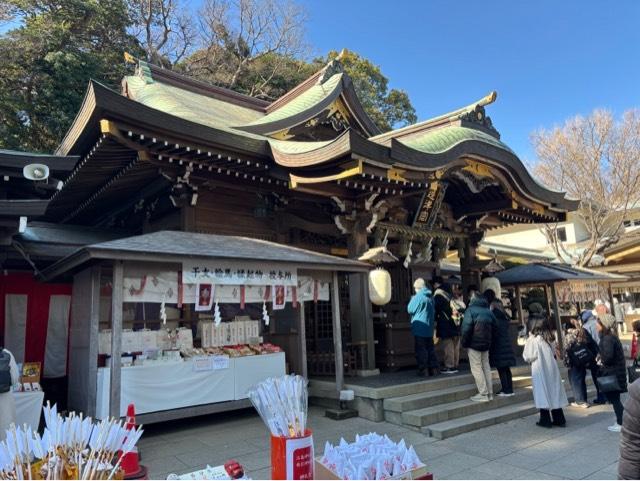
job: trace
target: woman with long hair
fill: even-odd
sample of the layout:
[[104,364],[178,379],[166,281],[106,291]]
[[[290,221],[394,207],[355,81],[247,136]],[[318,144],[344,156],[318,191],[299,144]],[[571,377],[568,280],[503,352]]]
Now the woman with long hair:
[[540,316],[530,320],[530,333],[524,347],[523,356],[524,360],[531,365],[533,391],[535,406],[540,412],[540,418],[536,424],[541,427],[550,428],[554,426],[564,427],[566,423],[563,408],[569,404],[561,378],[556,359],[556,339],[546,317]]
[[[627,380],[626,363],[623,346],[617,336],[616,325],[616,320],[614,316],[610,314],[602,314],[597,321],[597,328],[600,335],[600,339],[599,348],[600,352],[599,361],[599,370],[597,380],[601,391],[603,391],[607,399],[613,406],[616,417],[616,424],[608,427],[608,430],[614,432],[620,432],[622,423],[624,409],[620,399],[620,394],[627,391]],[[604,379],[605,377],[614,382],[605,384]]]

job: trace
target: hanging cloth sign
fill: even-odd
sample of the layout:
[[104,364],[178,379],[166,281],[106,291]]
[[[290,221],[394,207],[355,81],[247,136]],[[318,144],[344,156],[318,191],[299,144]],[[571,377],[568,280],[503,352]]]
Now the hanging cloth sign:
[[285,308],[286,302],[286,286],[277,285],[273,287],[273,310],[280,310]]
[[212,309],[214,297],[215,289],[215,285],[208,283],[198,283],[196,285],[195,310],[198,311],[209,311]]
[[218,285],[236,285],[257,286],[274,285],[297,286],[297,270],[292,267],[279,266],[275,268],[272,264],[248,261],[244,262],[206,260],[191,260],[183,262],[182,279],[184,284],[210,283]]

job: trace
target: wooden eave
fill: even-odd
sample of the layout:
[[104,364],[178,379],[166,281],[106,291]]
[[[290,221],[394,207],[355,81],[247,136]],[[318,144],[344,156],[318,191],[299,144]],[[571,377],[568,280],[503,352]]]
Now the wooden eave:
[[37,163],[47,165],[51,172],[67,172],[71,171],[79,159],[79,156],[63,156],[39,154],[15,151],[0,150],[0,168],[21,169],[27,165]]
[[391,139],[391,158],[397,167],[411,169],[427,171],[434,171],[447,168],[450,163],[465,157],[471,157],[507,172],[513,181],[511,184],[519,190],[525,197],[529,197],[538,202],[547,203],[551,206],[562,211],[572,211],[578,209],[579,201],[566,198],[564,193],[550,190],[542,186],[535,181],[517,156],[507,150],[502,149],[490,144],[475,140],[467,140],[459,143],[445,152],[432,154],[419,151],[410,147],[395,139]]
[[0,202],[0,216],[21,217],[19,216],[36,217],[44,215],[50,200],[30,199],[25,200],[21,199],[2,199]]

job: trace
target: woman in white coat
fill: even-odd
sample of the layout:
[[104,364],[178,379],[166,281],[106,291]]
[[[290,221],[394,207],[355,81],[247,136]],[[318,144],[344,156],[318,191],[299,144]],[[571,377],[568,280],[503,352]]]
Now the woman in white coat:
[[540,418],[536,425],[550,429],[553,426],[565,427],[566,422],[562,408],[568,405],[568,401],[556,359],[556,339],[545,317],[540,317],[531,324],[530,335],[525,344],[523,354],[524,360],[531,365],[534,400],[536,408],[540,410]]
[[[12,423],[16,423],[16,410],[14,397],[10,387],[17,385],[19,381],[19,375],[17,366],[13,354],[4,348],[0,348],[0,368],[5,373],[8,368],[9,373],[9,377],[4,374],[0,374],[0,378],[8,378],[2,380],[0,390],[5,392],[0,392],[0,440],[5,439],[5,433]],[[10,376],[10,386],[6,386],[9,384],[9,378]]]

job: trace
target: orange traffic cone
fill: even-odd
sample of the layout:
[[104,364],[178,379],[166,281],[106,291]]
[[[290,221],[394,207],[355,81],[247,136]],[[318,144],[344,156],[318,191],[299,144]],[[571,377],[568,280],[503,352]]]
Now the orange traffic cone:
[[[147,479],[147,468],[144,466],[139,464],[139,455],[137,447],[134,447],[132,451],[124,455],[124,456],[121,462],[121,467],[124,472],[124,479],[130,480],[135,479]],[[135,430],[136,428],[134,404],[129,404],[127,410],[126,423],[125,428],[128,430]]]

